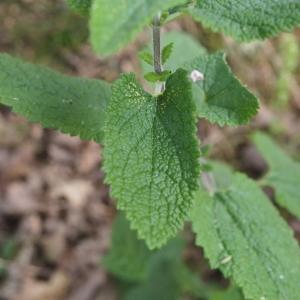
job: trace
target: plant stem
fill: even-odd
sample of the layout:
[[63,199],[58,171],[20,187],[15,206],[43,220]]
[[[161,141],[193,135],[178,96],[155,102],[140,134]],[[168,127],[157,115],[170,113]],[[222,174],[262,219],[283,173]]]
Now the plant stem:
[[[153,47],[154,71],[159,74],[162,73],[163,69],[161,58],[161,13],[158,13],[153,19],[153,25],[152,23],[153,31]],[[155,92],[154,90],[155,95],[159,95],[160,94],[164,91],[165,87],[165,83],[163,82],[157,82],[155,85]]]
[[162,70],[161,57],[161,46],[160,27],[160,16],[161,14],[160,13],[154,17],[153,20],[153,49],[154,67],[154,71],[157,73],[161,73],[163,69]]

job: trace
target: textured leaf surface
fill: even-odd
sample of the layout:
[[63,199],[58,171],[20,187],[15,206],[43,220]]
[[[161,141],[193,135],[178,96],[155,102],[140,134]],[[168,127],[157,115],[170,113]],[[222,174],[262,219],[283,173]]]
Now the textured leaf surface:
[[160,11],[168,9],[170,7],[187,2],[184,0],[134,0],[94,0],[92,8],[90,26],[92,44],[96,52],[103,55],[110,55],[116,52],[133,40],[142,28],[150,23],[153,16]]
[[220,268],[225,275],[232,278],[238,286],[242,288],[246,299],[261,300],[298,300],[300,295],[300,249],[293,237],[292,232],[264,194],[253,181],[243,175],[237,174],[231,186],[226,191],[216,194],[214,198],[210,198],[205,192],[199,192],[196,198],[195,205],[192,210],[191,217],[193,224],[193,229],[197,237],[197,244],[202,246],[213,268]]
[[190,8],[188,11],[194,18],[213,30],[222,32],[242,41],[249,41],[255,39],[262,39],[273,36],[283,31],[287,31],[291,30],[295,27],[300,25],[300,0],[249,0],[245,1],[241,0],[196,0],[196,8]]
[[185,65],[190,72],[195,69],[203,73],[204,75],[204,80],[196,83],[193,91],[199,116],[207,119],[213,123],[217,123],[222,126],[225,125],[238,125],[247,123],[256,113],[259,106],[258,101],[254,95],[245,88],[231,72],[224,58],[224,53],[218,53],[211,55],[202,55]]
[[133,75],[125,75],[114,84],[112,99],[107,111],[104,157],[104,168],[107,174],[107,182],[111,184],[112,196],[116,198],[118,209],[125,210],[133,228],[137,230],[140,237],[146,239],[147,243],[150,248],[158,247],[165,243],[169,237],[173,236],[182,225],[192,202],[193,192],[198,187],[197,180],[199,173],[199,150],[196,134],[196,116],[191,91],[191,85],[185,70],[179,70],[170,76],[166,84],[166,90],[162,96],[154,97],[142,90]]
[[89,13],[92,2],[92,0],[67,0],[67,1],[69,5],[72,9],[80,14],[84,15],[88,15]]
[[100,143],[103,137],[104,113],[110,97],[110,86],[103,81],[74,78],[62,75],[43,67],[33,65],[11,57],[5,54],[0,54],[0,103],[10,106],[16,112],[24,116],[33,122],[40,122],[44,127],[57,129],[65,133],[73,135],[77,135],[86,140],[94,140]]
[[293,160],[286,154],[266,135],[262,133],[257,133],[252,137],[258,149],[265,159],[269,167],[269,172],[266,177],[266,182],[275,188],[275,197],[277,202],[291,213],[300,218],[300,163]]
[[105,267],[108,271],[121,279],[128,281],[140,281],[145,279],[147,274],[147,270],[151,256],[153,255],[153,251],[149,250],[144,241],[137,239],[136,231],[130,230],[129,223],[123,214],[119,214],[113,225],[112,232],[112,240],[111,249],[107,256],[106,255],[103,262]]

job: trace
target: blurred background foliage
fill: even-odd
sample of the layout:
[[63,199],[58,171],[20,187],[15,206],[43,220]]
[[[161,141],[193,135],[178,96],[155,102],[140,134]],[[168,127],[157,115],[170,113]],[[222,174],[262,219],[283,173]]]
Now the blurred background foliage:
[[[173,256],[157,255],[157,260],[153,259],[148,274],[140,265],[137,273],[145,277],[143,284],[124,280],[124,274],[118,274],[118,267],[126,268],[126,262],[113,260],[114,255],[123,257],[124,252],[112,252],[106,255],[111,243],[120,242],[114,235],[110,238],[115,211],[114,206],[103,183],[103,173],[98,169],[101,165],[101,153],[98,145],[81,141],[49,130],[43,130],[39,125],[27,123],[23,118],[11,114],[7,108],[0,106],[0,300],[76,300],[135,299],[142,300],[141,293],[148,299],[172,299],[182,292],[184,299],[237,300],[242,299],[240,292],[232,286],[224,293],[219,289],[225,289],[230,285],[219,272],[210,270],[201,250],[193,246],[193,238],[187,225],[183,235],[184,245],[175,243]],[[264,130],[294,158],[300,160],[300,30],[282,34],[271,40],[246,44],[238,44],[231,39],[209,31],[187,17],[182,17],[166,25],[163,32],[178,31],[187,33],[190,37],[176,38],[177,33],[167,34],[166,43],[174,41],[177,48],[172,59],[181,61],[183,53],[192,57],[200,44],[210,52],[224,49],[228,56],[228,60],[237,77],[261,99],[261,111],[249,125],[236,128],[221,128],[202,119],[199,124],[199,135],[204,145],[212,145],[208,158],[225,162],[259,180],[267,170],[266,164],[249,139],[250,134],[257,130]],[[143,79],[143,69],[137,53],[148,45],[150,38],[150,30],[146,29],[135,42],[114,57],[104,59],[95,55],[89,46],[87,20],[71,12],[63,0],[2,0],[0,4],[0,50],[35,63],[46,65],[66,74],[104,79],[110,82],[117,78],[121,72],[136,72]],[[285,211],[280,211],[287,220],[300,240],[300,223]],[[174,286],[171,295],[158,296],[167,286]],[[228,174],[227,168],[220,164],[220,181]],[[141,253],[138,257],[147,265],[149,253]],[[186,39],[192,39],[194,44],[186,51]],[[273,191],[267,187],[266,192],[272,200]],[[142,252],[145,245],[139,245]],[[162,258],[163,265],[157,263]],[[120,265],[110,265],[112,261]]]

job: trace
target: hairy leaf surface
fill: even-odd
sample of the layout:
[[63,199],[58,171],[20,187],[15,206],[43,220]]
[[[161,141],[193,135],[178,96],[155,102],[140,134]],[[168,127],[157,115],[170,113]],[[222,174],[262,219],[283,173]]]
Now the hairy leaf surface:
[[70,8],[82,15],[87,16],[85,15],[89,15],[91,4],[92,6],[92,0],[67,0],[68,4],[69,4]]
[[252,180],[241,174],[236,174],[233,183],[227,190],[216,194],[212,199],[204,192],[199,192],[196,198],[195,205],[192,210],[191,217],[193,224],[193,229],[197,237],[197,244],[203,247],[212,267],[221,269],[225,276],[231,277],[238,286],[242,288],[246,299],[261,300],[298,300],[300,293],[300,249],[290,229],[265,195]]
[[196,134],[196,114],[191,92],[191,85],[185,70],[179,70],[170,76],[166,84],[166,91],[162,95],[155,97],[147,93],[141,88],[132,74],[123,76],[114,84],[112,99],[107,111],[104,157],[104,168],[107,174],[107,182],[111,184],[112,196],[116,198],[118,209],[125,210],[132,227],[137,230],[140,237],[145,239],[150,248],[158,247],[163,244],[181,228],[192,201],[194,191],[198,186],[197,181],[199,174],[199,152]]
[[110,55],[116,52],[133,40],[142,29],[145,26],[150,23],[154,15],[161,11],[173,6],[187,2],[184,0],[134,0],[94,0],[91,13],[90,29],[91,33],[91,42],[96,52],[103,55]]
[[65,76],[46,68],[26,63],[5,54],[0,54],[0,103],[12,107],[13,111],[19,113],[27,118],[32,122],[38,122],[47,128],[53,128],[72,135],[77,135],[86,140],[94,140],[101,144],[103,136],[104,115],[110,96],[110,88],[108,84],[99,80],[82,79]]
[[293,160],[286,154],[266,135],[262,133],[257,133],[252,137],[258,149],[265,159],[269,167],[269,171],[266,176],[266,182],[275,188],[275,198],[279,205],[283,206],[285,208],[291,213],[300,218],[300,163]]
[[207,119],[211,122],[221,125],[238,125],[247,123],[256,113],[259,106],[257,98],[241,84],[237,78],[232,74],[224,58],[223,52],[210,55],[203,55],[186,64],[186,67],[190,72],[195,69],[203,73],[204,75],[204,80],[197,82],[194,86],[193,92],[199,116]]
[[215,31],[221,31],[241,41],[250,41],[256,39],[263,39],[269,37],[274,36],[283,31],[287,31],[291,30],[295,27],[300,25],[300,1],[298,0],[239,0],[196,0],[196,5],[187,10],[196,20],[200,21],[203,25],[208,27]]

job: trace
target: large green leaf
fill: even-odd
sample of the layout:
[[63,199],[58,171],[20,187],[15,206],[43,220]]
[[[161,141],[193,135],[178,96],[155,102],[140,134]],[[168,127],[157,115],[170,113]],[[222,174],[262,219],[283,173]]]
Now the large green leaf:
[[300,218],[300,163],[293,160],[286,154],[266,135],[262,133],[257,133],[252,137],[258,149],[266,160],[269,167],[269,171],[267,174],[265,179],[268,184],[275,188],[275,198],[277,202],[291,213]]
[[65,133],[73,135],[77,135],[86,140],[94,140],[100,143],[103,137],[104,114],[110,97],[110,86],[103,81],[97,80],[82,79],[65,76],[57,73],[49,69],[23,62],[10,56],[5,54],[0,54],[0,103],[10,106],[16,112],[24,116],[33,122],[40,122],[44,127],[57,129]]
[[141,88],[132,74],[123,76],[113,86],[113,93],[111,102],[107,110],[105,138],[104,161],[104,166],[107,176],[107,182],[111,184],[112,196],[116,198],[118,208],[126,211],[127,218],[131,221],[132,228],[136,229],[140,237],[145,239],[150,248],[159,247],[166,242],[168,238],[174,235],[182,225],[192,202],[193,192],[198,187],[199,165],[199,150],[196,134],[196,117],[194,104],[192,100],[191,85],[185,70],[179,70],[170,76],[166,84],[166,90],[162,95],[155,97],[147,93]]
[[203,23],[203,25],[209,27],[215,31],[220,31],[242,41],[248,41],[256,39],[262,39],[273,36],[283,31],[291,30],[295,27],[300,25],[300,0],[218,0],[196,0],[195,6],[188,9],[188,12],[197,20]]
[[265,195],[252,180],[241,174],[236,174],[232,184],[227,190],[216,194],[212,199],[204,192],[199,192],[195,200],[195,205],[191,212],[191,218],[193,225],[193,229],[197,236],[196,243],[204,248],[205,253],[213,268],[220,268],[226,277],[231,277],[238,286],[242,288],[246,299],[255,300],[298,300],[300,296],[300,249],[290,229]]
[[225,125],[238,125],[247,123],[256,113],[259,106],[258,101],[254,95],[245,88],[235,76],[231,72],[224,58],[223,52],[210,55],[203,55],[186,64],[186,67],[190,72],[195,69],[203,73],[204,77],[204,81],[198,81],[193,87],[193,92],[199,116],[207,119],[213,123],[217,123],[222,126]]
[[93,46],[96,52],[103,55],[110,55],[116,52],[133,40],[142,29],[148,24],[150,24],[151,20],[158,12],[186,2],[186,0],[134,0],[94,0],[92,6],[90,26],[91,40]]

